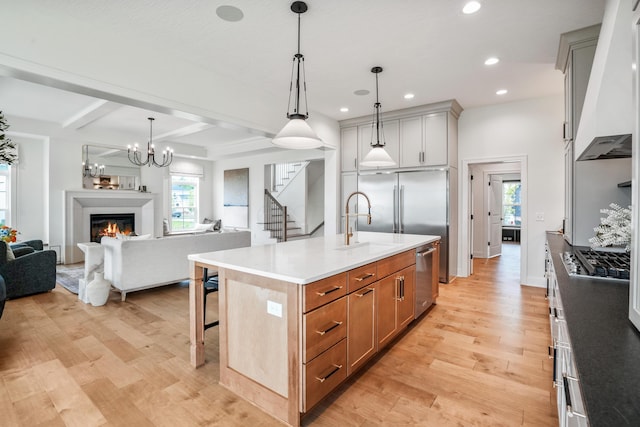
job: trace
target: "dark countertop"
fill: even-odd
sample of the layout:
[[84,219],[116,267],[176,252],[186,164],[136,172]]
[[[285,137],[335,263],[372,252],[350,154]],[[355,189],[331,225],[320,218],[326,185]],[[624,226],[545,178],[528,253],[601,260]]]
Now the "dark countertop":
[[592,427],[609,426],[640,426],[640,334],[628,319],[629,305],[629,284],[569,276],[560,258],[560,253],[572,250],[560,234],[548,232],[547,238],[557,279],[574,358],[589,422]]

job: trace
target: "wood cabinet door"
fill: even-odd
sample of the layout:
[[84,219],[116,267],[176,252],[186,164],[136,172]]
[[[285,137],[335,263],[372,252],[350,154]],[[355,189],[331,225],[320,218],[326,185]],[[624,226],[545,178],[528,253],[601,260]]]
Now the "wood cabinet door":
[[423,141],[422,116],[399,120],[400,144],[400,167],[413,167],[421,165],[423,148]]
[[377,308],[378,348],[380,349],[390,341],[396,333],[397,327],[397,302],[399,275],[394,274],[377,282],[376,287],[378,293],[377,298]]
[[376,288],[373,286],[367,286],[359,290],[348,295],[348,319],[347,342],[347,376],[354,372],[376,353],[377,349],[376,342]]
[[351,127],[349,128],[345,128],[341,130],[341,143],[340,147],[341,153],[341,164],[343,172],[350,171],[357,171],[358,132],[357,127]]
[[448,139],[447,116],[447,112],[425,115],[423,119],[425,153],[423,156],[424,160],[423,166],[447,165],[448,160],[447,156],[448,152]]
[[397,303],[398,328],[402,329],[408,325],[415,317],[415,274],[416,272],[415,265],[405,269],[397,274],[403,279],[399,285],[400,287],[398,294]]

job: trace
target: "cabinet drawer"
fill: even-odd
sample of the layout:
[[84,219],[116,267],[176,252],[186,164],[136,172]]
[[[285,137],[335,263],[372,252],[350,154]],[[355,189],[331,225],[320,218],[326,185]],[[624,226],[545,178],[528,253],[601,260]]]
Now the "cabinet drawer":
[[305,353],[303,357],[304,362],[308,362],[333,345],[342,339],[346,337],[347,332],[347,298],[342,298],[311,312],[304,315],[305,345]]
[[372,263],[353,269],[348,272],[348,281],[347,292],[350,293],[376,281],[378,276],[377,275],[376,263]]
[[309,284],[304,286],[304,312],[307,312],[330,302],[342,296],[346,295],[346,291],[347,273],[345,272]]
[[304,412],[308,412],[313,406],[342,382],[346,377],[346,340],[343,340],[309,363],[304,366],[304,377],[305,399]]
[[415,250],[410,250],[381,260],[377,262],[377,272],[379,278],[383,278],[391,274],[409,266],[415,264]]

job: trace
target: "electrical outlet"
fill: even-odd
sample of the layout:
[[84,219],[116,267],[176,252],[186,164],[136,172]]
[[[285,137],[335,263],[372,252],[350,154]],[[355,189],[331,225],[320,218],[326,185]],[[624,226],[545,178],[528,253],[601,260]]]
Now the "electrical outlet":
[[544,212],[536,212],[536,221],[544,221]]
[[267,300],[267,313],[272,315],[276,317],[282,318],[282,304]]

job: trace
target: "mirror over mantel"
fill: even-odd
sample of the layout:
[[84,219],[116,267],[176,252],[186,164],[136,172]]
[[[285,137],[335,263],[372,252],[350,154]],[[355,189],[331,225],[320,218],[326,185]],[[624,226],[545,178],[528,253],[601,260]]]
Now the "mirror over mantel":
[[82,145],[82,157],[84,164],[104,166],[104,169],[94,174],[96,176],[86,176],[83,165],[81,171],[83,182],[83,188],[88,189],[123,190],[135,191],[139,190],[141,173],[139,167],[134,165],[128,160],[127,151],[120,147],[112,146]]

